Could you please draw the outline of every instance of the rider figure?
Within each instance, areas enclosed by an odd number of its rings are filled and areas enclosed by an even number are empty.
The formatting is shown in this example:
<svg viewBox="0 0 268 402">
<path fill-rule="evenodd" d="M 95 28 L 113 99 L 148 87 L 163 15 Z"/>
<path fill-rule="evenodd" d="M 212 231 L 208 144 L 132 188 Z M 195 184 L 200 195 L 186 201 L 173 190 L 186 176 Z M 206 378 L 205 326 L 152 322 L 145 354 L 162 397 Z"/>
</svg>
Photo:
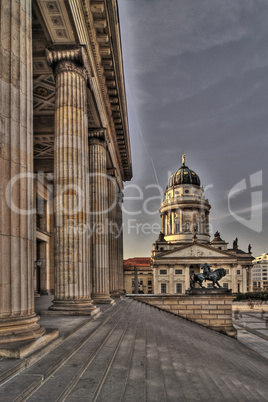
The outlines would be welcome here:
<svg viewBox="0 0 268 402">
<path fill-rule="evenodd" d="M 203 273 L 205 277 L 208 277 L 209 276 L 209 272 L 212 272 L 211 268 L 211 264 L 206 263 L 202 265 Z"/>
</svg>

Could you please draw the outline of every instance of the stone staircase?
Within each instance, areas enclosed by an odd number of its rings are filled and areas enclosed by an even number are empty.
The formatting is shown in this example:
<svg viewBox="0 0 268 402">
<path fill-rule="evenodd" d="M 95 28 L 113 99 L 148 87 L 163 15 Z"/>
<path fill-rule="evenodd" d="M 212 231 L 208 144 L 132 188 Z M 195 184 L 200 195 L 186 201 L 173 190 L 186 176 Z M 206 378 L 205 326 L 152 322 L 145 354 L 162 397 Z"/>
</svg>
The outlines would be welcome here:
<svg viewBox="0 0 268 402">
<path fill-rule="evenodd" d="M 106 310 L 96 319 L 86 323 L 67 337 L 57 347 L 46 354 L 21 361 L 4 360 L 0 361 L 0 401 L 70 401 L 126 402 L 157 401 L 267 401 L 268 389 L 267 379 L 268 373 L 267 359 L 235 340 L 140 302 L 128 299 L 124 299 Z"/>
</svg>

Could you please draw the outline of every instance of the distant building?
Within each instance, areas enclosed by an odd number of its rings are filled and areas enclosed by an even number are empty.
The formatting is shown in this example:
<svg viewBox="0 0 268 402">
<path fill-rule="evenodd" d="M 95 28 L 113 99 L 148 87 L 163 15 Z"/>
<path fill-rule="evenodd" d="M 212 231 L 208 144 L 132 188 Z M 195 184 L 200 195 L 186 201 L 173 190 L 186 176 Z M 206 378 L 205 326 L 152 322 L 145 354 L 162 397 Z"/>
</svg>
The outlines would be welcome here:
<svg viewBox="0 0 268 402">
<path fill-rule="evenodd" d="M 143 258 L 130 258 L 124 261 L 124 271 L 125 289 L 127 294 L 153 294 L 153 271 L 150 265 L 150 258 L 146 258 L 142 257 Z"/>
<path fill-rule="evenodd" d="M 215 233 L 214 239 L 210 242 L 209 227 L 209 214 L 211 207 L 204 195 L 204 190 L 201 185 L 199 176 L 185 165 L 185 156 L 183 156 L 182 165 L 170 178 L 165 193 L 165 198 L 159 210 L 161 215 L 161 232 L 157 241 L 153 244 L 152 257 L 152 265 L 154 276 L 154 294 L 165 293 L 169 294 L 184 293 L 190 286 L 190 274 L 202 272 L 201 264 L 210 263 L 212 271 L 222 267 L 226 269 L 227 275 L 220 280 L 221 286 L 231 289 L 235 292 L 246 292 L 251 289 L 251 278 L 252 258 L 250 245 L 247 253 L 238 248 L 238 238 L 233 241 L 233 248 L 227 249 L 228 243 L 222 239 L 219 232 Z M 204 282 L 204 286 L 208 287 L 213 286 L 211 282 Z"/>
<path fill-rule="evenodd" d="M 254 289 L 263 290 L 268 290 L 268 277 L 267 272 L 268 274 L 268 253 L 265 253 L 260 256 L 256 257 L 253 261 L 252 275 L 253 287 L 253 291 Z"/>
</svg>

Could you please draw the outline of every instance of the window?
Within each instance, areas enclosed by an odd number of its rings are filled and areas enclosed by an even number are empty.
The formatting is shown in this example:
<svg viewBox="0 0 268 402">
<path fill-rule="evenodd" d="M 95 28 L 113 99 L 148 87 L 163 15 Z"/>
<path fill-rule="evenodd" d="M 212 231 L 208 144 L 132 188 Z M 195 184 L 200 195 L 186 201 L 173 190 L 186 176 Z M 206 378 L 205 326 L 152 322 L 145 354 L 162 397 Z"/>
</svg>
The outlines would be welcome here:
<svg viewBox="0 0 268 402">
<path fill-rule="evenodd" d="M 148 279 L 148 286 L 152 286 L 152 279 Z"/>
<path fill-rule="evenodd" d="M 212 288 L 213 286 L 213 284 L 212 283 L 208 283 L 207 286 L 207 288 Z"/>
<path fill-rule="evenodd" d="M 160 274 L 163 275 L 167 274 L 167 270 L 161 269 L 160 270 Z"/>
<path fill-rule="evenodd" d="M 230 274 L 229 273 L 229 269 L 226 269 L 226 275 Z"/>
<path fill-rule="evenodd" d="M 228 290 L 228 283 L 223 283 L 223 288 L 227 288 Z"/>
<path fill-rule="evenodd" d="M 182 274 L 182 270 L 180 269 L 176 269 L 175 272 L 175 274 L 181 275 Z"/>
<path fill-rule="evenodd" d="M 162 283 L 161 286 L 161 293 L 167 293 L 166 290 L 166 283 Z"/>
<path fill-rule="evenodd" d="M 176 286 L 176 293 L 182 293 L 182 284 L 181 283 L 177 283 Z"/>
<path fill-rule="evenodd" d="M 240 270 L 237 270 L 237 274 L 240 275 Z"/>
<path fill-rule="evenodd" d="M 143 285 L 143 279 L 140 279 L 139 284 L 142 285 Z"/>
</svg>

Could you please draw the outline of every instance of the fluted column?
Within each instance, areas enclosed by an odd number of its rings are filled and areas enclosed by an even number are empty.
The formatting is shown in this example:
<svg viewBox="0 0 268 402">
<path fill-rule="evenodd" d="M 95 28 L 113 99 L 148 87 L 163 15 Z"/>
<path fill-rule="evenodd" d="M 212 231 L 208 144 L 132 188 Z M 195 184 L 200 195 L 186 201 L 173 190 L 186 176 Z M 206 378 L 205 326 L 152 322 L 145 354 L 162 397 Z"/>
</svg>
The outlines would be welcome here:
<svg viewBox="0 0 268 402">
<path fill-rule="evenodd" d="M 89 133 L 90 163 L 90 192 L 91 240 L 90 244 L 91 250 L 92 289 L 92 298 L 97 303 L 108 303 L 112 302 L 109 290 L 109 251 L 108 228 L 108 191 L 107 168 L 107 145 L 105 139 L 105 130 L 98 131 Z"/>
<path fill-rule="evenodd" d="M 0 170 L 1 174 L 0 183 L 0 343 L 5 343 L 38 338 L 46 331 L 38 323 L 39 318 L 34 311 L 34 294 L 33 283 L 34 261 L 33 254 L 34 248 L 33 205 L 33 123 L 32 50 L 32 17 L 31 12 L 32 2 L 27 0 L 16 1 L 2 0 L 0 4 L 0 35 L 1 39 L 0 50 L 1 65 L 0 72 Z"/>
<path fill-rule="evenodd" d="M 165 233 L 165 216 L 163 213 L 161 216 L 161 232 L 164 233 Z"/>
<path fill-rule="evenodd" d="M 117 238 L 120 234 L 120 229 L 117 224 L 116 206 L 117 202 L 116 197 L 116 189 L 117 185 L 116 180 L 114 177 L 114 168 L 107 173 L 109 173 L 108 182 L 108 192 L 109 198 L 108 207 L 109 209 L 108 214 L 109 228 L 108 232 L 109 240 L 108 238 L 109 244 L 109 281 L 110 293 L 112 297 L 119 297 L 120 295 L 118 291 L 118 282 L 117 259 Z"/>
<path fill-rule="evenodd" d="M 117 205 L 116 209 L 117 213 L 117 223 L 119 230 L 119 235 L 117 239 L 117 262 L 118 276 L 118 280 L 117 289 L 120 294 L 124 294 L 124 281 L 123 260 L 123 226 L 122 211 L 123 193 L 119 191 L 117 195 Z"/>
<path fill-rule="evenodd" d="M 252 271 L 252 266 L 249 266 L 248 269 L 248 281 L 249 287 L 248 291 L 251 292 L 253 291 L 253 286 Z"/>
<path fill-rule="evenodd" d="M 234 264 L 232 264 L 232 292 L 235 293 L 238 291 L 237 286 L 237 266 Z"/>
<path fill-rule="evenodd" d="M 190 269 L 189 265 L 185 265 L 185 271 L 184 269 L 185 275 L 185 290 L 188 290 L 190 287 Z"/>
<path fill-rule="evenodd" d="M 64 50 L 47 50 L 47 58 L 55 73 L 56 85 L 55 116 L 54 176 L 55 250 L 55 296 L 50 310 L 72 314 L 94 314 L 96 309 L 91 300 L 90 291 L 89 249 L 88 245 L 89 231 L 89 190 L 88 175 L 89 171 L 88 160 L 88 136 L 86 98 L 86 86 L 87 74 L 83 64 L 83 49 L 79 47 L 74 49 Z"/>
<path fill-rule="evenodd" d="M 247 292 L 247 269 L 246 267 L 242 267 L 242 292 L 245 293 Z"/>
</svg>

